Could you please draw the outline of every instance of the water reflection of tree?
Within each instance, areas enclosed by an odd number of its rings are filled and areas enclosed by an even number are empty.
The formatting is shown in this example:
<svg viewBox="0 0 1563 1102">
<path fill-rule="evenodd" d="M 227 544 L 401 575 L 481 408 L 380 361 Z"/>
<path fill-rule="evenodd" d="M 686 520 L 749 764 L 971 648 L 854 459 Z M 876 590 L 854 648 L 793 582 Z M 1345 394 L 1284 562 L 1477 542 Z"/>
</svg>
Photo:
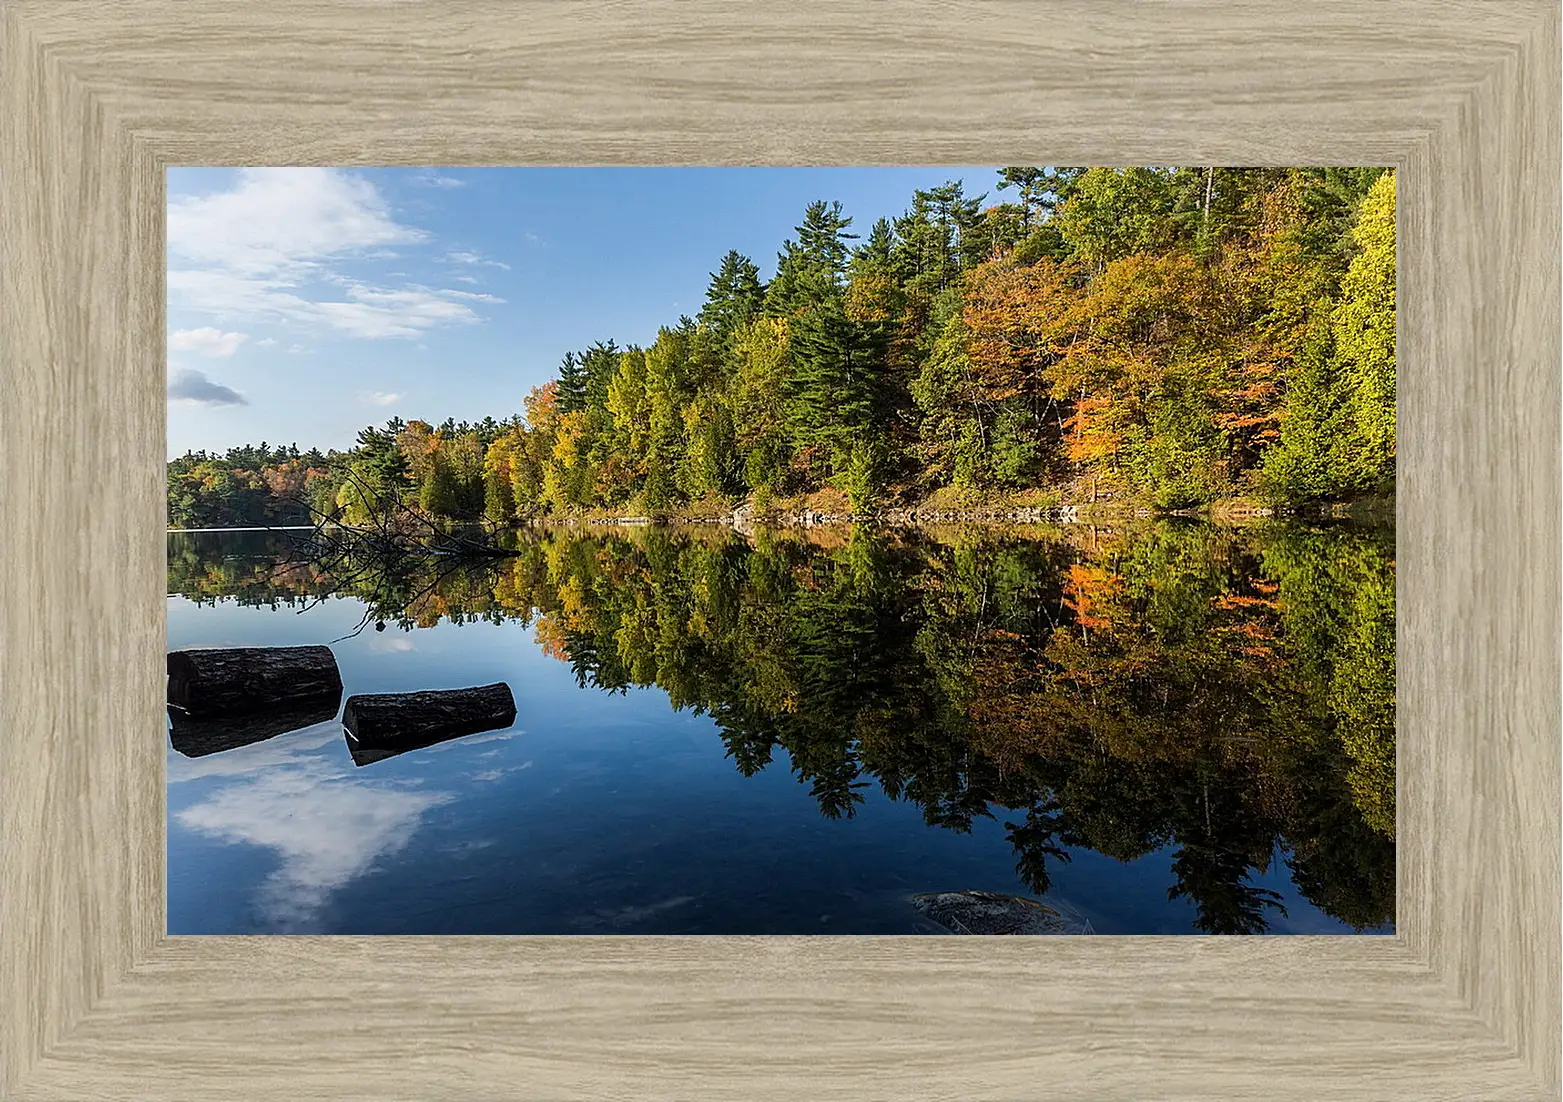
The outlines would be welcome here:
<svg viewBox="0 0 1563 1102">
<path fill-rule="evenodd" d="M 1124 861 L 1172 846 L 1172 897 L 1191 901 L 1201 931 L 1259 932 L 1280 898 L 1254 881 L 1284 851 L 1300 892 L 1328 913 L 1359 928 L 1389 922 L 1393 906 L 1393 544 L 1385 534 L 1276 526 L 1240 531 L 1163 523 L 1128 537 L 1078 528 L 1070 539 L 886 538 L 861 530 L 827 547 L 765 532 L 751 545 L 730 532 L 688 535 L 657 528 L 610 534 L 557 531 L 524 541 L 497 570 L 407 581 L 408 608 L 383 610 L 402 627 L 473 618 L 532 621 L 544 649 L 570 664 L 579 683 L 612 692 L 657 684 L 676 706 L 711 714 L 735 766 L 747 776 L 772 765 L 779 747 L 827 816 L 850 817 L 870 786 L 920 807 L 928 824 L 966 832 L 978 818 L 1002 818 L 1021 879 L 1046 893 L 1051 867 L 1080 845 Z M 251 603 L 268 600 L 267 587 L 189 556 L 170 557 L 170 590 L 205 597 L 224 589 Z M 273 579 L 270 599 L 308 587 L 309 579 Z"/>
</svg>

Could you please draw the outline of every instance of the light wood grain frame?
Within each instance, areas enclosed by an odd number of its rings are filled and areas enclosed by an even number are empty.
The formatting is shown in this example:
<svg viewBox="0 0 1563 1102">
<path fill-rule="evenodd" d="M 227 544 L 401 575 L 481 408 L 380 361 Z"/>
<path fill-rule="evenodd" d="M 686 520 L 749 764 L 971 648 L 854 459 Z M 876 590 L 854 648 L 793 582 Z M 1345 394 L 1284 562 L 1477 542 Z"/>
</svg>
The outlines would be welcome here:
<svg viewBox="0 0 1563 1102">
<path fill-rule="evenodd" d="M 1524 0 L 890 3 L 371 3 L 355 0 L 4 2 L 0 6 L 1 535 L 4 650 L 0 665 L 0 1097 L 7 1099 L 1013 1098 L 1018 1099 L 1556 1099 L 1560 1093 L 1559 6 Z M 534 938 L 168 937 L 165 932 L 164 639 L 164 168 L 175 164 L 960 164 L 964 163 L 1393 164 L 1400 168 L 1400 313 L 1398 934 L 1392 938 Z"/>
</svg>

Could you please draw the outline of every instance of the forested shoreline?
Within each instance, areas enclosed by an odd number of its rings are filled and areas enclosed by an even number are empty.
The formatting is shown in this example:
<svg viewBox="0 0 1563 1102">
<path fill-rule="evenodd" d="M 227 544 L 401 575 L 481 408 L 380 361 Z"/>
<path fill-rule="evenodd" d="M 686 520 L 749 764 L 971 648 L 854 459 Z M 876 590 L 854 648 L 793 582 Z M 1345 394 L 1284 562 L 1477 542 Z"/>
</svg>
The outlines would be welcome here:
<svg viewBox="0 0 1563 1102">
<path fill-rule="evenodd" d="M 436 517 L 504 523 L 605 511 L 639 515 L 806 509 L 858 515 L 920 502 L 950 509 L 995 500 L 1026 504 L 1095 503 L 1180 511 L 1237 497 L 1281 509 L 1393 494 L 1395 453 L 1395 178 L 1385 169 L 1016 168 L 1003 170 L 1000 203 L 965 195 L 960 181 L 914 193 L 906 213 L 858 232 L 839 202 L 811 203 L 765 283 L 754 260 L 731 251 L 720 260 L 699 313 L 664 326 L 650 345 L 622 347 L 606 337 L 564 357 L 556 378 L 530 392 L 519 415 L 473 423 L 392 420 L 363 430 L 349 451 L 262 445 L 187 454 L 168 463 L 171 527 L 304 523 L 323 515 L 361 521 L 382 496 L 415 504 Z"/>
</svg>

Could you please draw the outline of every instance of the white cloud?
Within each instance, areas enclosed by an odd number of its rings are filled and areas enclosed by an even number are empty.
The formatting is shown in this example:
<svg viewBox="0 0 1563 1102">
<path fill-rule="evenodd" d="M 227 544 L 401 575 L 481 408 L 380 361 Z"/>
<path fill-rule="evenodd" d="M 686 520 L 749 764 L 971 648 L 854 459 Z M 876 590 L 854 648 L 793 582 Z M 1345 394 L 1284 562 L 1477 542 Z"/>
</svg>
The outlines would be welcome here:
<svg viewBox="0 0 1563 1102">
<path fill-rule="evenodd" d="M 359 396 L 361 400 L 369 404 L 381 406 L 387 406 L 395 404 L 403 398 L 402 393 L 392 392 L 361 392 Z M 413 649 L 411 642 L 404 640 L 391 640 L 392 644 L 404 642 L 404 646 L 387 645 L 383 647 L 376 647 L 373 649 L 400 650 L 409 650 Z"/>
<path fill-rule="evenodd" d="M 385 245 L 423 241 L 429 236 L 423 231 L 396 223 L 387 204 L 370 181 L 340 170 L 327 168 L 241 168 L 235 189 L 206 196 L 181 196 L 170 199 L 168 213 L 168 246 L 171 255 L 239 274 L 263 276 L 295 275 L 324 261 Z"/>
<path fill-rule="evenodd" d="M 247 275 L 220 269 L 181 269 L 169 270 L 167 282 L 171 308 L 203 313 L 221 320 L 282 321 L 301 321 L 306 323 L 317 320 L 312 302 L 296 292 L 297 283 L 283 277 Z"/>
<path fill-rule="evenodd" d="M 482 319 L 458 298 L 474 299 L 471 292 L 435 291 L 416 285 L 395 290 L 333 276 L 328 281 L 348 288 L 341 299 L 311 301 L 292 291 L 286 282 L 215 271 L 170 271 L 169 288 L 183 308 L 204 311 L 220 317 L 242 317 L 295 323 L 314 328 L 329 328 L 350 336 L 363 338 L 412 337 L 442 325 L 474 323 Z M 502 300 L 485 295 L 475 300 L 496 303 Z"/>
<path fill-rule="evenodd" d="M 450 276 L 451 280 L 471 284 L 478 284 L 480 281 L 475 277 L 468 275 L 458 275 Z"/>
<path fill-rule="evenodd" d="M 247 334 L 240 332 L 226 332 L 210 327 L 178 330 L 169 335 L 168 346 L 171 351 L 187 351 L 209 357 L 231 357 L 247 338 Z"/>
<path fill-rule="evenodd" d="M 505 299 L 489 294 L 464 291 L 452 289 L 443 289 L 437 292 L 441 295 L 490 303 L 504 303 Z"/>
<path fill-rule="evenodd" d="M 352 336 L 374 339 L 390 337 L 412 337 L 442 324 L 469 323 L 479 320 L 471 308 L 439 293 L 416 287 L 399 290 L 387 290 L 356 283 L 347 293 L 348 301 L 320 302 L 314 306 L 333 327 Z"/>
<path fill-rule="evenodd" d="M 387 245 L 427 243 L 429 233 L 396 221 L 386 200 L 369 180 L 336 168 L 241 169 L 233 189 L 211 195 L 173 197 L 168 207 L 169 308 L 204 314 L 220 321 L 278 323 L 365 339 L 411 338 L 435 328 L 481 321 L 468 302 L 499 303 L 500 299 L 453 291 L 437 291 L 417 285 L 383 286 L 338 272 L 341 262 L 394 258 Z M 464 263 L 500 264 L 466 252 Z M 226 334 L 211 328 L 181 332 Z M 343 290 L 315 290 L 322 284 Z"/>
<path fill-rule="evenodd" d="M 459 178 L 443 175 L 432 169 L 411 177 L 410 182 L 415 186 L 444 189 L 449 189 L 465 187 L 467 183 Z"/>
<path fill-rule="evenodd" d="M 469 265 L 478 265 L 495 267 L 505 270 L 510 270 L 510 265 L 504 262 L 487 258 L 478 252 L 467 250 L 458 250 L 445 253 L 443 258 L 446 262 Z"/>
<path fill-rule="evenodd" d="M 170 375 L 167 388 L 168 399 L 192 405 L 210 406 L 247 405 L 247 399 L 237 391 L 212 381 L 201 371 L 190 369 L 175 369 Z"/>
<path fill-rule="evenodd" d="M 278 342 L 273 338 L 268 337 L 257 342 L 257 347 L 270 347 L 276 345 Z"/>
</svg>

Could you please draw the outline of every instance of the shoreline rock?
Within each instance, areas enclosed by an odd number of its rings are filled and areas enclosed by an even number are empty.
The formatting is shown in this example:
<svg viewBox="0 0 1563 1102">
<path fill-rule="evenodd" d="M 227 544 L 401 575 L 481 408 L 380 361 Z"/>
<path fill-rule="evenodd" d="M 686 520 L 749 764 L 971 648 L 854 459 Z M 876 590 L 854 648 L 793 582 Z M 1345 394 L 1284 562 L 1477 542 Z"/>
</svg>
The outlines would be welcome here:
<svg viewBox="0 0 1563 1102">
<path fill-rule="evenodd" d="M 968 890 L 925 893 L 912 896 L 912 905 L 927 919 L 950 933 L 961 935 L 1078 935 L 1094 933 L 1089 921 L 1067 909 L 1031 898 L 980 891 Z"/>
<path fill-rule="evenodd" d="M 1170 518 L 1202 520 L 1219 525 L 1276 517 L 1293 517 L 1304 520 L 1372 520 L 1372 512 L 1351 502 L 1282 508 L 1263 505 L 1248 499 L 1222 499 L 1199 507 L 1168 510 L 1152 508 L 1140 502 L 1070 503 L 1040 506 L 977 506 L 965 508 L 930 508 L 925 505 L 893 506 L 865 512 L 829 512 L 813 509 L 757 512 L 748 500 L 726 514 L 687 515 L 669 514 L 534 518 L 528 524 L 581 524 L 609 527 L 682 526 L 727 526 L 746 534 L 762 528 L 780 529 L 859 524 L 906 528 L 944 524 L 1034 525 L 1114 525 L 1125 521 Z"/>
</svg>

